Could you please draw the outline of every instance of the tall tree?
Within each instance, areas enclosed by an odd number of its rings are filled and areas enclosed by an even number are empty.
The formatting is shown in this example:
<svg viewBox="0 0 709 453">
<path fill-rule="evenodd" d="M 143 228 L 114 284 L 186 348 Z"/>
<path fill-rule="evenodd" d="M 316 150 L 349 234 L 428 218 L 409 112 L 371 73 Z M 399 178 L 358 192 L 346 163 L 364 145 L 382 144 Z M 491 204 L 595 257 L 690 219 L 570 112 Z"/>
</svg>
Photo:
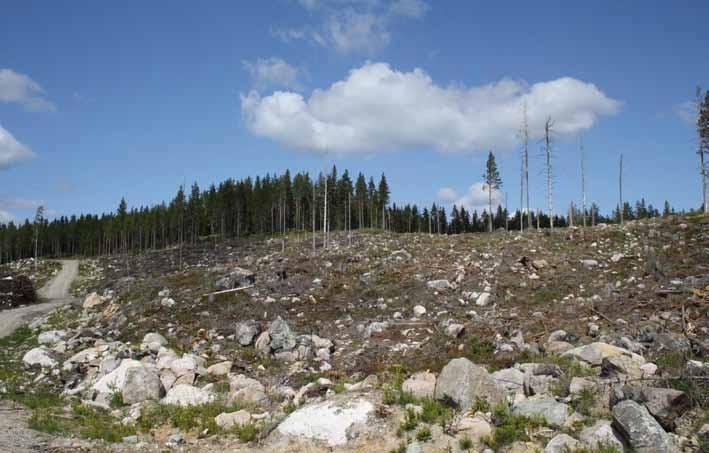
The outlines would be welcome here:
<svg viewBox="0 0 709 453">
<path fill-rule="evenodd" d="M 388 185 L 385 175 L 382 173 L 378 188 L 379 202 L 381 207 L 382 219 L 382 229 L 387 229 L 386 216 L 386 208 L 388 204 L 390 195 L 390 191 Z"/>
<path fill-rule="evenodd" d="M 619 167 L 619 207 L 620 205 L 619 212 L 619 216 L 620 224 L 623 225 L 624 221 L 624 205 L 622 187 L 623 165 L 623 157 L 622 152 L 620 156 Z"/>
<path fill-rule="evenodd" d="M 488 211 L 490 214 L 488 217 L 489 232 L 493 232 L 492 211 L 492 197 L 493 191 L 498 190 L 502 187 L 502 182 L 498 168 L 492 151 L 490 151 L 488 157 L 486 164 L 486 171 L 483 175 L 485 183 L 483 189 L 488 191 Z"/>
<path fill-rule="evenodd" d="M 582 200 L 582 215 L 583 227 L 587 226 L 586 200 L 586 186 L 585 163 L 585 150 L 583 140 L 580 141 L 581 161 L 581 178 Z"/>
<path fill-rule="evenodd" d="M 702 194 L 704 215 L 709 215 L 709 209 L 707 187 L 707 176 L 708 170 L 705 158 L 705 154 L 709 154 L 709 90 L 706 91 L 702 100 L 702 89 L 697 86 L 696 95 L 697 123 L 698 145 L 698 153 L 700 161 L 700 173 L 702 180 Z"/>
<path fill-rule="evenodd" d="M 546 165 L 547 189 L 547 205 L 550 227 L 553 231 L 554 225 L 553 198 L 552 190 L 553 188 L 552 181 L 553 183 L 552 162 L 552 136 L 554 123 L 549 116 L 545 123 L 544 130 L 544 137 Z"/>
</svg>

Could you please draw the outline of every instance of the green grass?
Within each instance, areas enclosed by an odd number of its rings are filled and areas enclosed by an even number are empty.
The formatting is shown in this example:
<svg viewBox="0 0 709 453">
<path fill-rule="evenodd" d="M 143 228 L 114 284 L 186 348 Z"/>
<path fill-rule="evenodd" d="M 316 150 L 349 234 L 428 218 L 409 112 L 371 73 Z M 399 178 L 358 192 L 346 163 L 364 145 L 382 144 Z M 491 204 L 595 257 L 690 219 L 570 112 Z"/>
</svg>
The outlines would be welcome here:
<svg viewBox="0 0 709 453">
<path fill-rule="evenodd" d="M 70 434 L 87 439 L 98 439 L 112 443 L 121 442 L 124 437 L 136 434 L 135 428 L 131 426 L 125 426 L 105 411 L 81 404 L 72 406 L 71 415 L 68 416 L 56 408 L 45 408 L 35 409 L 28 422 L 30 428 L 41 432 Z"/>
<path fill-rule="evenodd" d="M 174 405 L 162 405 L 156 404 L 146 407 L 138 420 L 138 428 L 143 432 L 148 432 L 153 428 L 167 424 L 185 431 L 193 430 L 202 431 L 206 429 L 211 434 L 222 431 L 213 419 L 222 412 L 233 412 L 244 408 L 239 404 L 226 405 L 220 402 L 212 402 L 212 403 L 196 406 L 189 406 L 185 407 Z"/>
<path fill-rule="evenodd" d="M 516 441 L 530 441 L 529 430 L 535 429 L 545 425 L 544 419 L 536 418 L 532 418 L 511 414 L 509 410 L 504 404 L 496 406 L 493 410 L 493 418 L 494 428 L 492 436 L 484 439 L 483 442 L 492 449 L 497 450 Z"/>
<path fill-rule="evenodd" d="M 427 427 L 422 427 L 417 431 L 416 435 L 416 439 L 421 442 L 425 442 L 431 439 L 431 432 L 429 428 Z"/>
<path fill-rule="evenodd" d="M 460 450 L 467 451 L 465 450 L 470 450 L 473 446 L 473 442 L 469 437 L 465 436 L 463 436 L 459 441 L 458 443 Z"/>
<path fill-rule="evenodd" d="M 593 405 L 595 400 L 594 393 L 591 389 L 583 389 L 576 399 L 572 400 L 572 405 L 575 410 L 581 414 L 585 416 L 590 416 Z"/>
</svg>

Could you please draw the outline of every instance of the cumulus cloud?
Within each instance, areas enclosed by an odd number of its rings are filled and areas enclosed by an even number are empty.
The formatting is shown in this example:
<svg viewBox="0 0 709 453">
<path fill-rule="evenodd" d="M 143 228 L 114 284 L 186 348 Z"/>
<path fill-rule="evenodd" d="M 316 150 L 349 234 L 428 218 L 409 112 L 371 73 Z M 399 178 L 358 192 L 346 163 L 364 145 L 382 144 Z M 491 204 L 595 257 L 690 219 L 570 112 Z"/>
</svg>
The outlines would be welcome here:
<svg viewBox="0 0 709 453">
<path fill-rule="evenodd" d="M 241 61 L 244 67 L 250 75 L 256 88 L 260 90 L 269 87 L 284 87 L 296 90 L 300 90 L 301 86 L 298 80 L 299 76 L 299 70 L 286 62 L 282 59 L 276 57 L 272 57 L 267 59 L 260 58 L 253 62 L 247 61 Z"/>
<path fill-rule="evenodd" d="M 0 169 L 9 167 L 22 160 L 30 158 L 34 156 L 33 151 L 28 147 L 17 141 L 9 131 L 0 126 Z"/>
<path fill-rule="evenodd" d="M 459 207 L 463 206 L 468 212 L 476 211 L 481 214 L 483 210 L 488 210 L 488 193 L 483 182 L 476 182 L 469 187 L 466 192 L 460 194 L 452 188 L 446 187 L 439 189 L 437 193 L 437 199 L 451 207 L 455 205 Z M 493 212 L 500 205 L 504 205 L 504 194 L 498 190 L 494 190 L 492 198 Z"/>
<path fill-rule="evenodd" d="M 391 150 L 432 149 L 443 152 L 478 151 L 513 147 L 516 143 L 515 136 L 521 121 L 521 105 L 526 102 L 531 139 L 541 138 L 547 116 L 554 118 L 557 135 L 570 135 L 591 128 L 600 116 L 615 114 L 622 104 L 608 97 L 593 84 L 567 77 L 529 85 L 523 82 L 506 79 L 482 86 L 438 85 L 421 68 L 408 72 L 394 70 L 387 63 L 368 63 L 351 71 L 346 79 L 336 82 L 326 89 L 315 89 L 309 99 L 292 91 L 277 91 L 263 98 L 256 90 L 241 96 L 242 115 L 246 125 L 256 135 L 272 139 L 287 147 L 322 153 L 372 153 Z"/>
<path fill-rule="evenodd" d="M 53 103 L 46 99 L 44 89 L 36 82 L 26 75 L 17 73 L 11 69 L 0 69 L 0 102 L 17 103 L 21 105 L 28 111 L 54 111 L 56 108 Z"/>
<path fill-rule="evenodd" d="M 303 40 L 344 53 L 361 52 L 371 54 L 387 46 L 392 40 L 392 24 L 397 18 L 420 19 L 429 11 L 429 5 L 422 0 L 397 0 L 393 2 L 387 2 L 376 0 L 299 0 L 300 5 L 311 13 L 320 16 L 320 23 L 306 25 L 296 28 L 272 30 L 272 34 L 287 42 Z"/>
</svg>

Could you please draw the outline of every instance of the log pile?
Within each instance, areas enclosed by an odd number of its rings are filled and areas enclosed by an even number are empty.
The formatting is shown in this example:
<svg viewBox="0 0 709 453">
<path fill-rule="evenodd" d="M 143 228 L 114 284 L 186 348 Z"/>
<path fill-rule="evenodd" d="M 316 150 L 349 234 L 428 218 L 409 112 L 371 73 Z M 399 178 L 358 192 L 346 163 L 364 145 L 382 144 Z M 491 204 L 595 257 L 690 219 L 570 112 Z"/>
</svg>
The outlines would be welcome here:
<svg viewBox="0 0 709 453">
<path fill-rule="evenodd" d="M 0 276 L 0 309 L 5 309 L 33 303 L 37 301 L 36 292 L 30 279 L 23 275 L 17 275 L 7 274 Z"/>
</svg>

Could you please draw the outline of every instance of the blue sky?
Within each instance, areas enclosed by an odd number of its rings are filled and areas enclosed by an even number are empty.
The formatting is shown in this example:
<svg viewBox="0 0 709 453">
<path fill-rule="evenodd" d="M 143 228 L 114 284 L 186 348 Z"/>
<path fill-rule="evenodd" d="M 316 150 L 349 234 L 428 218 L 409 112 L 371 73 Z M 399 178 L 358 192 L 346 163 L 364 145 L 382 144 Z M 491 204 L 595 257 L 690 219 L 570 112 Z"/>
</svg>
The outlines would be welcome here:
<svg viewBox="0 0 709 453">
<path fill-rule="evenodd" d="M 171 198 L 180 183 L 196 181 L 203 187 L 226 178 L 261 175 L 290 169 L 316 172 L 333 165 L 374 176 L 386 172 L 395 202 L 458 202 L 479 206 L 479 182 L 488 148 L 497 154 L 511 209 L 519 200 L 519 147 L 515 140 L 523 101 L 530 103 L 532 205 L 542 207 L 545 194 L 539 140 L 541 121 L 550 114 L 556 122 L 554 206 L 564 211 L 572 200 L 580 202 L 578 141 L 581 135 L 587 148 L 588 194 L 607 213 L 617 202 L 617 158 L 622 151 L 626 164 L 625 195 L 632 201 L 643 196 L 658 207 L 668 198 L 679 209 L 700 205 L 700 185 L 693 130 L 685 115 L 697 84 L 709 88 L 709 2 L 595 2 L 585 5 L 556 2 L 477 4 L 465 1 L 425 2 L 418 0 L 275 0 L 271 2 L 46 2 L 6 0 L 0 20 L 0 169 L 0 217 L 31 218 L 38 203 L 46 204 L 53 214 L 112 211 L 124 195 L 131 206 L 150 204 Z"/>
</svg>

